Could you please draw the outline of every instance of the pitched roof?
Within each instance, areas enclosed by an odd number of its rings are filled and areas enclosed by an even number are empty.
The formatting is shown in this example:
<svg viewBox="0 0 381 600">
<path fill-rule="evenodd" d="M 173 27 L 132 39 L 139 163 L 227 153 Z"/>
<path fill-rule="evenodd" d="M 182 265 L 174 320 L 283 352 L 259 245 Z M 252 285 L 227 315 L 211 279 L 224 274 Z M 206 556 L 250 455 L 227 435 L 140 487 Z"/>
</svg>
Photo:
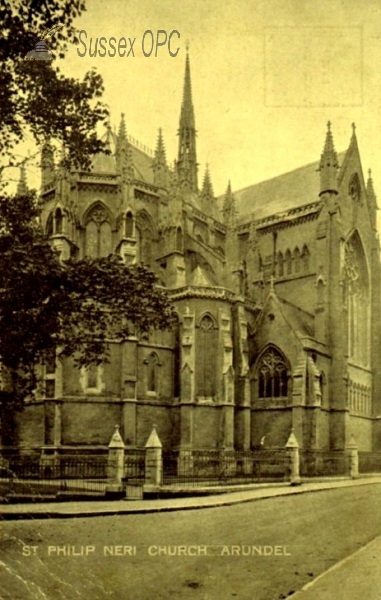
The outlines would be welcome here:
<svg viewBox="0 0 381 600">
<path fill-rule="evenodd" d="M 153 158 L 132 144 L 131 143 L 133 166 L 134 164 L 135 175 L 136 179 L 145 182 L 153 184 L 154 179 L 154 175 L 152 167 Z"/>
<path fill-rule="evenodd" d="M 137 180 L 153 184 L 154 176 L 152 167 L 153 157 L 142 150 L 129 140 L 134 168 L 134 175 Z M 92 162 L 92 171 L 98 173 L 116 174 L 116 163 L 115 159 L 116 143 L 116 136 L 114 132 L 111 132 L 110 149 L 112 153 L 110 156 L 102 152 L 95 155 Z M 106 136 L 102 136 L 102 141 L 105 141 Z"/>
<path fill-rule="evenodd" d="M 107 155 L 102 152 L 95 155 L 92 161 L 92 171 L 96 173 L 116 174 L 116 170 L 115 159 L 112 155 Z"/>
<path fill-rule="evenodd" d="M 191 275 L 190 285 L 199 286 L 207 286 L 207 287 L 215 285 L 208 274 L 206 272 L 200 265 L 197 265 L 197 266 L 194 270 Z"/>
<path fill-rule="evenodd" d="M 236 202 L 236 206 L 239 216 L 253 214 L 256 220 L 263 219 L 271 215 L 281 214 L 301 206 L 315 202 L 319 200 L 319 161 L 315 162 L 278 176 L 234 192 L 234 197 Z M 339 163 L 341 165 L 347 152 L 343 152 L 338 155 Z M 219 205 L 222 207 L 224 196 L 219 197 Z"/>
<path fill-rule="evenodd" d="M 303 336 L 314 337 L 314 315 L 311 314 L 281 297 L 277 296 L 277 298 L 281 305 L 281 309 L 286 319 L 297 334 Z"/>
</svg>

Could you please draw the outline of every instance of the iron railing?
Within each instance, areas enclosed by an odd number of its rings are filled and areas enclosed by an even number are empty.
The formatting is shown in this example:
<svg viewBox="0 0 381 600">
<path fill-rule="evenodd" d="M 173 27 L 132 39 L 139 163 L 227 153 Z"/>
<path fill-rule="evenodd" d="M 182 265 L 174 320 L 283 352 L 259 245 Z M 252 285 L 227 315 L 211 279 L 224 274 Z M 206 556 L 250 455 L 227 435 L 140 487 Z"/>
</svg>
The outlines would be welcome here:
<svg viewBox="0 0 381 600">
<path fill-rule="evenodd" d="M 284 480 L 287 475 L 289 460 L 287 452 L 283 449 L 259 452 L 249 451 L 205 450 L 179 451 L 163 450 L 163 485 L 208 486 L 241 483 Z"/>
<path fill-rule="evenodd" d="M 125 481 L 129 484 L 134 484 L 141 485 L 144 483 L 145 473 L 145 449 L 128 449 L 125 451 L 124 470 L 124 477 Z"/>
<path fill-rule="evenodd" d="M 20 460 L 10 457 L 6 459 L 3 458 L 0 464 L 0 495 L 4 497 L 18 496 L 41 497 L 57 496 L 58 494 L 83 495 L 101 495 L 105 493 L 108 480 L 108 470 L 114 466 L 107 459 L 94 461 L 67 460 L 51 461 L 50 463 L 24 459 Z"/>
<path fill-rule="evenodd" d="M 300 449 L 299 453 L 300 459 L 300 475 L 303 477 L 330 476 L 344 476 L 349 474 L 350 470 L 350 458 L 347 452 L 343 451 L 333 451 Z"/>
<path fill-rule="evenodd" d="M 367 452 L 359 451 L 358 455 L 359 463 L 359 473 L 381 473 L 381 451 L 371 452 Z"/>
</svg>

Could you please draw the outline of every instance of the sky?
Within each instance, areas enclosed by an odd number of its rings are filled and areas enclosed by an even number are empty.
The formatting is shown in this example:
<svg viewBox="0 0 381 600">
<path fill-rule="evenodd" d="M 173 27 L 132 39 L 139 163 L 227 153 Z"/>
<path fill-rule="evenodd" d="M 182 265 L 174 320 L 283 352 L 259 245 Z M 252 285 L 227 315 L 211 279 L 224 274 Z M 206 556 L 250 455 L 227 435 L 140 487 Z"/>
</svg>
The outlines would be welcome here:
<svg viewBox="0 0 381 600">
<path fill-rule="evenodd" d="M 151 148 L 155 147 L 158 129 L 162 127 L 168 162 L 172 162 L 177 156 L 177 132 L 182 94 L 186 48 L 189 42 L 193 98 L 196 119 L 199 178 L 201 182 L 208 162 L 216 196 L 225 192 L 229 178 L 234 191 L 318 160 L 323 147 L 327 120 L 331 122 L 337 152 L 347 149 L 355 121 L 364 174 L 371 166 L 376 192 L 381 199 L 381 68 L 381 3 L 377 0 L 228 0 L 138 0 L 87 0 L 87 11 L 74 23 L 78 31 L 85 30 L 87 34 L 86 56 L 79 56 L 78 52 L 84 53 L 84 46 L 70 46 L 67 57 L 59 64 L 67 75 L 80 77 L 93 66 L 103 76 L 105 87 L 104 100 L 110 108 L 112 126 L 119 127 L 120 113 L 124 112 L 128 134 Z M 136 38 L 133 47 L 135 56 L 89 57 L 89 40 L 106 37 L 106 49 L 112 53 L 108 38 L 127 38 L 126 56 L 130 46 L 128 38 Z M 142 46 L 143 34 L 150 29 L 156 38 L 158 29 L 173 34 L 170 49 L 176 56 L 170 56 L 167 45 L 158 47 L 157 56 L 144 56 Z M 38 168 L 31 164 L 28 170 L 28 182 L 36 188 L 39 184 Z M 150 48 L 150 34 L 146 34 L 144 49 L 148 55 Z"/>
</svg>

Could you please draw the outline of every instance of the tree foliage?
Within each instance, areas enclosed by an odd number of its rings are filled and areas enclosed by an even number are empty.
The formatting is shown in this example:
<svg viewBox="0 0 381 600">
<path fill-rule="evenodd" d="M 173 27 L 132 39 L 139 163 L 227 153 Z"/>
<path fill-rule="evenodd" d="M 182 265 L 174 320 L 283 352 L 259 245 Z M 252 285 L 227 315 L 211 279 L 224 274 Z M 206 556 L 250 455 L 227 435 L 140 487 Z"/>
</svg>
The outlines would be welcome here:
<svg viewBox="0 0 381 600">
<path fill-rule="evenodd" d="M 156 286 L 156 277 L 150 270 L 141 265 L 127 266 L 118 254 L 96 259 L 69 260 L 62 263 L 39 226 L 36 196 L 31 193 L 24 196 L 0 197 L 0 360 L 12 382 L 12 393 L 4 392 L 2 396 L 3 403 L 11 403 L 15 406 L 20 406 L 25 395 L 31 393 L 36 384 L 36 366 L 45 361 L 51 351 L 56 350 L 61 358 L 74 355 L 77 366 L 87 366 L 107 361 L 109 341 L 123 342 L 134 332 L 149 332 L 151 328 L 165 328 L 170 326 L 173 313 L 166 294 Z"/>
<path fill-rule="evenodd" d="M 26 396 L 36 388 L 38 368 L 55 351 L 60 358 L 73 357 L 77 366 L 90 366 L 107 360 L 110 340 L 123 343 L 133 332 L 148 332 L 152 327 L 163 328 L 170 326 L 173 312 L 165 293 L 156 286 L 155 275 L 144 266 L 126 266 L 118 255 L 103 258 L 61 262 L 40 227 L 37 194 L 22 191 L 22 195 L 0 194 L 0 361 L 1 367 L 0 424 L 11 423 L 14 411 L 22 407 Z M 48 41 L 48 46 L 55 58 L 64 58 L 69 44 L 77 42 L 73 22 L 85 9 L 83 0 L 0 0 L 0 19 L 2 27 L 0 42 L 0 180 L 4 168 L 22 163 L 16 158 L 17 144 L 32 137 L 39 148 L 48 138 L 58 141 L 65 146 L 65 156 L 61 161 L 60 169 L 90 169 L 92 155 L 102 150 L 108 152 L 103 143 L 97 139 L 96 128 L 109 114 L 102 100 L 103 80 L 94 70 L 86 73 L 81 81 L 64 75 L 60 70 L 58 61 L 26 61 L 25 57 L 48 29 L 60 26 Z"/>
<path fill-rule="evenodd" d="M 104 144 L 96 137 L 96 126 L 106 118 L 108 111 L 101 99 L 103 91 L 102 77 L 93 70 L 85 74 L 82 81 L 63 75 L 56 61 L 26 61 L 25 57 L 34 47 L 44 33 L 54 26 L 62 26 L 46 41 L 55 58 L 64 58 L 69 43 L 77 42 L 73 20 L 86 9 L 83 0 L 0 0 L 0 20 L 2 27 L 2 34 L 0 38 L 0 157 L 3 161 L 3 168 L 17 163 L 14 152 L 16 144 L 32 134 L 37 143 L 41 143 L 47 138 L 53 138 L 65 144 L 67 152 L 66 163 L 80 167 L 90 167 L 90 155 L 104 149 Z"/>
</svg>

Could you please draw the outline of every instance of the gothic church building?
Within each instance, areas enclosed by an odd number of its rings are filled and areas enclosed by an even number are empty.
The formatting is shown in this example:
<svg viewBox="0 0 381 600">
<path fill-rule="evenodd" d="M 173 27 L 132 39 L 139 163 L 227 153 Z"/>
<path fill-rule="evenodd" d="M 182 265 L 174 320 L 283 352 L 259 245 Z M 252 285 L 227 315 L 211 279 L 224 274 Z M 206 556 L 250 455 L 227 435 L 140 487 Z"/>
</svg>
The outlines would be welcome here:
<svg viewBox="0 0 381 600">
<path fill-rule="evenodd" d="M 320 161 L 233 193 L 229 183 L 225 196 L 215 198 L 208 168 L 199 186 L 195 117 L 192 99 L 190 62 L 187 54 L 179 128 L 178 158 L 173 168 L 168 167 L 161 130 L 154 155 L 127 135 L 123 114 L 117 134 L 108 127 L 106 141 L 111 153 L 95 156 L 91 172 L 66 172 L 54 163 L 52 149 L 47 143 L 43 149 L 41 202 L 44 228 L 62 257 L 103 256 L 116 251 L 129 263 L 142 262 L 154 269 L 160 285 L 165 286 L 176 309 L 177 321 L 171 331 L 156 331 L 148 337 L 133 337 L 125 344 L 112 344 L 110 364 L 82 371 L 75 370 L 70 361 L 45 366 L 45 394 L 28 402 L 20 424 L 20 443 L 65 453 L 73 450 L 84 452 L 106 448 L 117 423 L 127 448 L 144 447 L 154 423 L 164 447 L 183 450 L 209 448 L 243 449 L 284 446 L 292 428 L 303 449 L 344 449 L 353 433 L 360 450 L 381 449 L 381 387 L 380 260 L 376 218 L 377 204 L 371 176 L 364 178 L 354 126 L 348 150 L 337 155 L 329 123 Z"/>
</svg>

